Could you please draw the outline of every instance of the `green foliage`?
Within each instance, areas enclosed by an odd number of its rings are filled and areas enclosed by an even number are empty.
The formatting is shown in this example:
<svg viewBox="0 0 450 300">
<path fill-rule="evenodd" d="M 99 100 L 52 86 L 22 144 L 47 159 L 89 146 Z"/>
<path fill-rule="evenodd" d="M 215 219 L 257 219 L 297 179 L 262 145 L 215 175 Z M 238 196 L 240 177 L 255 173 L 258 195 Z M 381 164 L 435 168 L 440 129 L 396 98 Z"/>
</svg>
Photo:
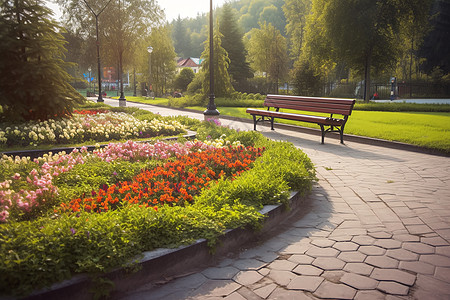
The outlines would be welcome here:
<svg viewBox="0 0 450 300">
<path fill-rule="evenodd" d="M 0 89 L 2 93 L 0 101 L 3 111 L 1 118 L 9 120 L 43 120 L 70 113 L 75 104 L 83 102 L 84 98 L 70 85 L 71 78 L 65 70 L 68 64 L 63 61 L 65 49 L 63 36 L 59 33 L 62 29 L 54 20 L 47 17 L 52 13 L 39 2 L 28 0 L 13 1 L 7 0 L 1 2 L 0 11 L 0 54 L 0 77 L 6 79 L 0 81 Z"/>
<path fill-rule="evenodd" d="M 316 73 L 314 69 L 311 65 L 307 60 L 299 59 L 296 63 L 292 71 L 293 75 L 293 84 L 295 88 L 294 94 L 295 93 L 299 95 L 310 96 L 321 96 L 323 93 L 323 81 L 321 75 Z"/>
<path fill-rule="evenodd" d="M 175 51 L 177 55 L 183 58 L 187 58 L 192 55 L 191 46 L 191 39 L 188 33 L 186 25 L 187 20 L 182 20 L 179 15 L 178 18 L 173 21 L 173 28 L 172 39 L 173 37 Z"/>
<path fill-rule="evenodd" d="M 243 41 L 243 35 L 237 23 L 237 11 L 232 8 L 230 3 L 224 3 L 219 19 L 220 31 L 223 36 L 222 39 L 222 46 L 227 51 L 230 61 L 229 67 L 228 71 L 233 81 L 233 85 L 236 89 L 236 86 L 240 87 L 244 86 L 247 79 L 253 77 L 253 74 L 250 68 L 249 64 L 246 60 L 247 51 L 246 50 Z"/>
<path fill-rule="evenodd" d="M 177 75 L 173 84 L 175 89 L 183 92 L 187 90 L 189 85 L 193 80 L 195 76 L 195 75 L 191 68 L 183 68 L 178 76 Z"/>
<path fill-rule="evenodd" d="M 152 29 L 148 43 L 152 45 L 153 51 L 150 56 L 151 64 L 150 62 L 151 71 L 146 73 L 151 75 L 150 82 L 153 89 L 157 96 L 164 96 L 167 92 L 168 86 L 168 82 L 174 77 L 176 69 L 176 61 L 175 63 L 176 54 L 172 43 L 170 29 L 168 26 L 160 26 L 160 27 Z"/>
<path fill-rule="evenodd" d="M 260 29 L 254 28 L 250 33 L 250 39 L 248 43 L 249 58 L 252 68 L 262 73 L 268 74 L 268 77 L 275 86 L 274 92 L 278 93 L 278 86 L 280 82 L 286 78 L 288 58 L 287 53 L 287 44 L 286 40 L 276 28 L 270 23 L 262 22 L 264 23 L 260 23 Z"/>
<path fill-rule="evenodd" d="M 234 91 L 228 71 L 228 67 L 230 62 L 227 51 L 222 46 L 222 35 L 220 32 L 218 22 L 214 29 L 213 39 L 214 55 L 213 54 L 214 74 L 214 94 L 217 96 L 226 96 L 230 94 Z M 208 97 L 210 93 L 210 42 L 209 37 L 205 44 L 205 49 L 202 55 L 203 60 L 201 72 L 203 74 L 202 89 L 203 95 Z"/>
<path fill-rule="evenodd" d="M 169 106 L 183 108 L 191 106 L 202 106 L 206 107 L 207 98 L 200 94 L 196 94 L 192 95 L 188 95 L 183 97 L 177 98 L 169 98 Z"/>
<path fill-rule="evenodd" d="M 201 93 L 202 89 L 202 84 L 205 79 L 206 74 L 204 72 L 200 72 L 196 74 L 192 81 L 188 86 L 187 88 L 187 92 L 192 95 L 197 93 Z"/>
</svg>

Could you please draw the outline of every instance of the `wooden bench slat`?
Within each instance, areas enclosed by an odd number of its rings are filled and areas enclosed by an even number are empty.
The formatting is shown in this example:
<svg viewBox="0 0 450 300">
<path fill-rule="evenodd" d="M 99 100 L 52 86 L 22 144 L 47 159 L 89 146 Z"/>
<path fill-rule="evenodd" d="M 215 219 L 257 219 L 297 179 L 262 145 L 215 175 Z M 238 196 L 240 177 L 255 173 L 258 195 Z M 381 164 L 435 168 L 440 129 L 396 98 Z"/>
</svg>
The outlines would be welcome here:
<svg viewBox="0 0 450 300">
<path fill-rule="evenodd" d="M 316 106 L 302 105 L 298 105 L 282 104 L 284 105 L 272 104 L 269 103 L 264 106 L 271 107 L 289 109 L 304 111 L 317 112 L 333 114 L 350 115 L 351 113 L 351 109 L 347 108 L 333 108 Z"/>
</svg>

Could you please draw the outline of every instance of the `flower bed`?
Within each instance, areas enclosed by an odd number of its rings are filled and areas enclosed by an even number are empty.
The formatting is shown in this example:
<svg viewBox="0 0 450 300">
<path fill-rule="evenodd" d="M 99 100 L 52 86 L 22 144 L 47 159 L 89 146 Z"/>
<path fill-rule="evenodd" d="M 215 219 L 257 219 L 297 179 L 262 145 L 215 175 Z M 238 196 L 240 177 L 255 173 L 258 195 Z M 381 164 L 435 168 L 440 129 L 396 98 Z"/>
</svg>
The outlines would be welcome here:
<svg viewBox="0 0 450 300">
<path fill-rule="evenodd" d="M 82 110 L 74 112 L 73 117 L 56 120 L 51 119 L 43 122 L 30 122 L 20 125 L 3 125 L 0 129 L 0 146 L 33 146 L 53 144 L 78 143 L 91 140 L 97 142 L 135 138 L 148 138 L 163 135 L 175 135 L 186 132 L 184 126 L 176 121 L 166 121 L 155 118 L 148 120 L 139 120 L 129 114 L 122 112 L 113 112 L 102 110 Z"/>
<path fill-rule="evenodd" d="M 0 202 L 3 218 L 0 227 L 0 294 L 26 294 L 34 290 L 80 273 L 98 274 L 131 263 L 141 252 L 163 247 L 173 247 L 204 238 L 213 246 L 218 237 L 227 229 L 249 226 L 256 228 L 260 226 L 262 215 L 257 211 L 265 204 L 286 203 L 291 189 L 307 192 L 314 178 L 314 169 L 306 155 L 288 143 L 269 141 L 256 132 L 236 132 L 207 123 L 197 128 L 200 136 L 211 136 L 208 142 L 190 141 L 183 143 L 157 142 L 153 144 L 131 142 L 111 144 L 105 148 L 89 153 L 84 149 L 67 154 L 48 155 L 36 160 L 3 157 L 0 166 Z M 228 142 L 223 134 L 228 134 Z"/>
</svg>

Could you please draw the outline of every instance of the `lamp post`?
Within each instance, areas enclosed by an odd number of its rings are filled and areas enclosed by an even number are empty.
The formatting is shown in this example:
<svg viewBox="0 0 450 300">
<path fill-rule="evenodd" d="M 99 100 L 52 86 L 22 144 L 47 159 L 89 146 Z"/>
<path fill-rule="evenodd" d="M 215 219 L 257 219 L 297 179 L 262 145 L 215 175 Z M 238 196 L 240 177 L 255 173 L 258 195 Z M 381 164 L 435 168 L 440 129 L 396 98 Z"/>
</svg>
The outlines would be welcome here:
<svg viewBox="0 0 450 300">
<path fill-rule="evenodd" d="M 210 36 L 210 46 L 209 44 L 210 49 L 209 66 L 210 76 L 209 81 L 210 79 L 210 89 L 209 102 L 207 106 L 207 110 L 204 111 L 204 117 L 205 119 L 216 118 L 220 114 L 216 107 L 214 100 L 215 100 L 214 89 L 214 54 L 213 47 L 214 49 L 213 32 L 213 5 L 212 0 L 210 0 Z"/>
<path fill-rule="evenodd" d="M 150 88 L 152 87 L 151 78 L 152 73 L 151 70 L 151 54 L 153 51 L 153 49 L 150 45 L 149 47 L 148 45 L 147 50 L 149 54 L 149 90 L 147 92 L 147 96 L 149 96 Z"/>
<path fill-rule="evenodd" d="M 107 6 L 112 0 L 109 0 L 107 4 L 97 13 L 94 12 L 94 11 L 89 5 L 86 0 L 84 0 L 85 3 L 94 16 L 96 21 L 96 43 L 97 53 L 98 73 L 98 84 L 99 92 L 97 102 L 104 102 L 102 95 L 101 73 L 101 69 L 100 50 L 99 34 L 98 23 L 98 18 L 99 16 L 104 10 Z"/>
<path fill-rule="evenodd" d="M 133 68 L 133 96 L 135 97 L 137 96 L 136 85 L 136 75 L 135 68 Z"/>
<path fill-rule="evenodd" d="M 125 107 L 126 105 L 126 99 L 124 95 L 123 86 L 123 42 L 121 39 L 120 43 L 119 54 L 119 78 L 120 90 L 119 107 Z M 119 16 L 120 28 L 122 29 L 122 26 L 121 19 Z M 119 14 L 120 16 L 120 8 L 121 10 L 120 0 L 119 1 Z"/>
</svg>

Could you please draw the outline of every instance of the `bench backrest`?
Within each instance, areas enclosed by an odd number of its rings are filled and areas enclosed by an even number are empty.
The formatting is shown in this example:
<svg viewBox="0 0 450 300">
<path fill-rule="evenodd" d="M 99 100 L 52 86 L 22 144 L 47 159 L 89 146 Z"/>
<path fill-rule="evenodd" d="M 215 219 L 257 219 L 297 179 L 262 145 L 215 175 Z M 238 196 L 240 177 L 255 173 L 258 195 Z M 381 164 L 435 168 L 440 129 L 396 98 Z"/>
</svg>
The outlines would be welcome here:
<svg viewBox="0 0 450 300">
<path fill-rule="evenodd" d="M 350 99 L 327 98 L 311 97 L 298 96 L 276 95 L 270 95 L 270 94 L 266 96 L 264 104 L 267 107 L 269 107 L 300 110 L 305 111 L 327 113 L 334 114 L 338 114 L 342 115 L 347 116 L 351 115 L 352 110 L 356 100 Z"/>
</svg>

